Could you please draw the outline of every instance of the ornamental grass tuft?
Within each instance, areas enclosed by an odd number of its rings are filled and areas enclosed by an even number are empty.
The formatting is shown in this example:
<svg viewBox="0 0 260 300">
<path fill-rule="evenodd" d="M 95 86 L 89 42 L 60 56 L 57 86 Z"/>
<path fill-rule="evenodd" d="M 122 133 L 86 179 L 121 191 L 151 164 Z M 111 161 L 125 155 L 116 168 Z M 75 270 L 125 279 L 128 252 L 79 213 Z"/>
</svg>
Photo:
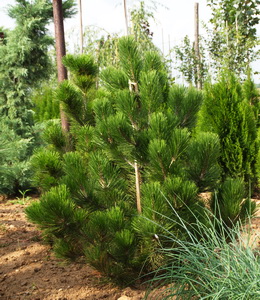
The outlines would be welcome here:
<svg viewBox="0 0 260 300">
<path fill-rule="evenodd" d="M 260 251 L 256 249 L 252 249 L 249 243 L 250 233 L 250 229 L 241 229 L 241 223 L 236 223 L 232 228 L 228 228 L 222 220 L 208 212 L 208 221 L 206 225 L 196 218 L 196 222 L 192 225 L 188 224 L 174 211 L 179 220 L 179 224 L 184 229 L 190 238 L 188 241 L 177 238 L 169 231 L 165 228 L 165 236 L 160 238 L 168 238 L 171 243 L 177 246 L 161 249 L 162 254 L 167 257 L 167 263 L 156 272 L 154 278 L 150 281 L 151 289 L 147 292 L 146 299 L 207 299 L 222 300 L 229 299 L 236 300 L 247 299 L 253 300 L 260 299 Z M 249 238 L 245 241 L 243 231 L 247 231 L 246 233 Z M 155 285 L 156 287 L 152 292 Z"/>
</svg>

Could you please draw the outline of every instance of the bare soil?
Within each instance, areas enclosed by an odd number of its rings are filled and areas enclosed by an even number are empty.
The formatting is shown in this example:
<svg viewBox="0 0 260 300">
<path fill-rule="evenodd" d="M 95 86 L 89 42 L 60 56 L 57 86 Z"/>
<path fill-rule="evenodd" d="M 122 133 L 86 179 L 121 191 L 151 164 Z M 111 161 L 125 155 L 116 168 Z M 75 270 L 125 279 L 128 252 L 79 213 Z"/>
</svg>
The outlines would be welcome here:
<svg viewBox="0 0 260 300">
<path fill-rule="evenodd" d="M 51 248 L 42 241 L 40 232 L 35 227 L 27 221 L 24 213 L 24 209 L 28 204 L 20 204 L 4 200 L 0 200 L 0 300 L 7 300 L 19 299 L 44 300 L 93 300 L 98 299 L 119 300 L 126 300 L 131 299 L 136 300 L 143 299 L 145 291 L 140 289 L 136 290 L 129 288 L 121 289 L 113 285 L 99 273 L 86 264 L 74 263 L 66 265 L 52 255 Z"/>
<path fill-rule="evenodd" d="M 93 300 L 97 299 L 120 300 L 136 300 L 143 299 L 146 290 L 129 288 L 121 289 L 113 285 L 104 277 L 100 273 L 83 263 L 74 263 L 66 265 L 52 255 L 51 248 L 42 241 L 40 232 L 35 227 L 27 221 L 24 213 L 24 209 L 28 203 L 21 203 L 21 201 L 0 200 L 0 300 L 24 299 L 39 300 Z M 251 237 L 251 241 L 254 248 L 260 248 L 260 209 L 253 220 L 251 226 L 253 233 Z M 260 204 L 260 200 L 256 201 Z"/>
</svg>

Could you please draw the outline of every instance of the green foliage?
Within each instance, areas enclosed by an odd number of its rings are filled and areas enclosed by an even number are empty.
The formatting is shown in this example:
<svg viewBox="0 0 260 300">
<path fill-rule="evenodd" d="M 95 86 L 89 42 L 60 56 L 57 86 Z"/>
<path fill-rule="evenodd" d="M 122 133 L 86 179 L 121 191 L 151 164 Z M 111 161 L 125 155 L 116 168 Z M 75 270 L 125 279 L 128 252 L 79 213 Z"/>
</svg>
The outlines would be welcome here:
<svg viewBox="0 0 260 300">
<path fill-rule="evenodd" d="M 222 219 L 223 224 L 229 227 L 233 227 L 237 222 L 244 222 L 247 218 L 247 217 L 253 213 L 256 207 L 256 203 L 247 198 L 244 201 L 245 193 L 245 189 L 244 184 L 242 179 L 236 178 L 235 179 L 231 178 L 227 178 L 223 183 L 212 196 L 211 206 L 214 213 L 217 217 Z"/>
<path fill-rule="evenodd" d="M 95 26 L 88 26 L 84 28 L 83 43 L 83 52 L 94 57 L 96 62 L 101 70 L 112 66 L 116 68 L 118 67 L 120 63 L 119 53 L 118 47 L 119 37 L 118 33 L 109 33 L 104 29 L 99 28 Z M 132 8 L 130 8 L 131 22 L 131 27 L 129 30 L 136 41 L 138 41 L 138 47 L 143 50 L 155 50 L 157 49 L 152 42 L 153 33 L 150 30 L 150 25 L 149 23 L 151 19 L 154 20 L 154 10 L 156 10 L 156 6 L 152 8 L 145 5 L 144 1 L 140 1 L 139 3 Z M 78 30 L 74 30 L 69 34 L 73 36 L 73 38 L 77 42 L 76 43 L 70 52 L 75 53 L 79 53 L 80 49 L 79 43 L 77 43 L 81 38 L 74 38 L 74 37 L 78 35 Z"/>
<path fill-rule="evenodd" d="M 59 102 L 55 101 L 54 88 L 55 87 L 51 87 L 48 85 L 42 85 L 41 87 L 34 91 L 33 95 L 32 96 L 32 101 L 34 105 L 33 109 L 35 113 L 34 116 L 34 121 L 37 122 L 43 122 L 52 119 L 57 119 L 60 117 L 60 113 Z"/>
<path fill-rule="evenodd" d="M 242 88 L 243 86 L 243 93 L 244 97 L 248 102 L 251 106 L 253 110 L 255 116 L 256 122 L 258 129 L 260 126 L 260 121 L 259 117 L 260 107 L 260 95 L 258 89 L 257 89 L 255 84 L 252 79 L 251 73 L 249 71 L 247 75 L 247 79 L 244 82 Z"/>
<path fill-rule="evenodd" d="M 189 143 L 190 135 L 187 129 L 183 129 L 175 128 L 170 135 L 168 130 L 168 137 L 164 139 L 162 137 L 160 140 L 160 135 L 156 138 L 152 139 L 149 144 L 148 151 L 148 156 L 152 173 L 149 172 L 149 176 L 154 179 L 166 179 L 168 175 L 173 174 L 180 174 L 184 175 L 182 171 L 183 158 L 186 151 Z M 148 168 L 150 170 L 149 165 Z"/>
<path fill-rule="evenodd" d="M 183 75 L 186 81 L 191 85 L 198 86 L 198 82 L 200 81 L 202 87 L 208 73 L 208 66 L 206 60 L 206 55 L 202 38 L 199 42 L 200 54 L 200 58 L 197 57 L 195 51 L 194 46 L 190 40 L 188 36 L 185 36 L 182 43 L 183 45 L 179 46 L 175 46 L 174 50 L 175 52 L 176 58 L 179 63 L 177 68 Z"/>
<path fill-rule="evenodd" d="M 205 133 L 201 132 L 194 138 L 189 146 L 187 153 L 187 157 L 189 178 L 194 181 L 201 191 L 205 191 L 210 190 L 217 186 L 219 178 L 220 178 L 221 170 L 217 162 L 220 155 L 220 144 L 219 139 L 217 135 L 212 133 Z"/>
<path fill-rule="evenodd" d="M 250 232 L 241 232 L 240 224 L 238 223 L 231 229 L 227 229 L 226 224 L 210 215 L 207 220 L 206 225 L 194 216 L 197 220 L 190 228 L 188 223 L 175 213 L 175 215 L 190 240 L 183 240 L 182 237 L 177 237 L 166 228 L 162 226 L 163 234 L 158 236 L 159 240 L 162 237 L 168 239 L 168 247 L 162 246 L 160 252 L 166 259 L 166 263 L 150 275 L 154 275 L 154 278 L 150 281 L 152 289 L 147 291 L 145 299 L 216 299 L 220 300 L 225 299 L 258 299 L 260 286 L 259 274 L 260 270 L 259 257 L 247 242 L 243 242 L 244 239 L 243 234 L 250 234 Z M 216 226 L 221 230 L 215 231 Z M 193 233 L 198 232 L 198 237 Z M 156 289 L 152 291 L 155 285 Z M 172 218 L 172 222 L 176 221 Z"/>
<path fill-rule="evenodd" d="M 213 59 L 215 69 L 219 70 L 224 66 L 238 75 L 242 75 L 247 73 L 250 63 L 256 59 L 260 52 L 256 50 L 258 42 L 256 27 L 260 20 L 259 15 L 260 12 L 259 7 L 259 1 L 251 0 L 250 1 L 246 0 L 239 1 L 235 0 L 229 1 L 231 0 L 218 1 L 208 0 L 208 5 L 211 9 L 212 13 L 212 18 L 209 20 L 213 27 L 207 31 L 209 36 L 207 43 L 209 48 L 210 54 Z"/>
<path fill-rule="evenodd" d="M 112 92 L 113 90 L 117 90 L 118 88 L 125 89 L 128 87 L 128 78 L 125 73 L 121 70 L 116 69 L 118 68 L 112 67 L 107 67 L 101 74 L 101 78 L 105 87 Z"/>
<path fill-rule="evenodd" d="M 81 231 L 88 217 L 88 211 L 84 210 L 79 210 L 73 201 L 71 201 L 71 196 L 65 185 L 61 185 L 58 187 L 51 188 L 49 192 L 45 193 L 42 197 L 40 202 L 35 202 L 26 208 L 26 213 L 29 220 L 38 225 L 38 227 L 42 230 L 45 237 L 54 244 L 54 248 L 58 255 L 70 259 L 80 256 L 82 252 L 81 240 L 84 236 Z"/>
<path fill-rule="evenodd" d="M 97 209 L 98 207 L 97 199 L 95 198 L 93 190 L 93 181 L 88 178 L 88 174 L 86 168 L 86 163 L 80 153 L 76 152 L 68 152 L 63 156 L 63 160 L 62 164 L 64 175 L 61 180 L 62 183 L 67 186 L 70 191 L 75 203 L 80 207 L 89 207 Z"/>
<path fill-rule="evenodd" d="M 205 215 L 205 207 L 199 196 L 200 191 L 212 191 L 220 180 L 219 157 L 219 139 L 215 133 L 195 133 L 198 112 L 202 102 L 202 93 L 192 88 L 169 86 L 167 71 L 160 55 L 156 52 L 142 52 L 133 37 L 123 37 L 118 43 L 118 54 L 121 59 L 118 69 L 111 67 L 101 72 L 101 80 L 99 92 L 95 90 L 96 69 L 90 56 L 67 56 L 64 60 L 72 75 L 70 81 L 65 81 L 57 90 L 56 97 L 62 102 L 71 121 L 70 133 L 67 137 L 58 126 L 54 124 L 46 128 L 45 139 L 48 143 L 44 151 L 35 156 L 35 164 L 39 185 L 45 183 L 43 201 L 31 214 L 29 209 L 29 217 L 43 229 L 54 245 L 54 250 L 59 257 L 74 259 L 83 254 L 90 264 L 116 281 L 128 282 L 139 275 L 156 269 L 165 263 L 165 258 L 159 250 L 161 246 L 172 246 L 164 236 L 163 227 L 176 237 L 180 237 L 184 240 L 190 240 L 191 236 L 181 227 L 180 217 L 195 235 L 201 235 L 192 226 L 197 219 L 205 225 L 208 221 Z M 38 214 L 45 214 L 50 208 L 49 225 L 45 223 Z M 141 211 L 136 209 L 138 195 L 141 200 Z M 80 84 L 85 80 L 91 82 L 90 86 Z"/>
<path fill-rule="evenodd" d="M 248 102 L 244 99 L 241 86 L 235 76 L 229 72 L 225 72 L 221 76 L 216 84 L 207 84 L 205 87 L 205 100 L 202 108 L 200 128 L 204 131 L 211 131 L 219 136 L 221 148 L 221 153 L 219 161 L 222 168 L 224 177 L 239 177 L 244 178 L 247 182 L 250 178 L 254 183 L 255 179 L 255 164 L 257 152 L 256 135 L 256 123 L 252 109 Z"/>
<path fill-rule="evenodd" d="M 40 12 L 41 17 L 42 21 L 46 21 L 50 22 L 53 16 L 53 12 L 52 1 L 50 0 L 34 0 L 34 2 L 33 3 L 27 0 L 16 0 L 17 4 L 10 7 L 9 6 L 8 14 L 10 17 L 15 19 L 17 24 L 20 25 L 24 23 L 24 15 L 31 15 L 31 14 L 37 17 L 37 14 Z M 77 12 L 76 8 L 76 4 L 74 0 L 62 0 L 62 4 L 63 16 L 65 18 L 70 18 L 74 16 Z M 35 22 L 39 22 L 41 18 L 36 18 Z"/>
<path fill-rule="evenodd" d="M 218 76 L 222 69 L 224 67 L 233 72 L 238 76 L 244 78 L 250 68 L 250 63 L 259 59 L 259 38 L 256 30 L 260 20 L 259 15 L 260 13 L 258 0 L 207 0 L 207 5 L 211 11 L 211 18 L 208 24 L 206 25 L 207 35 L 199 40 L 199 58 L 196 56 L 194 46 L 187 35 L 182 42 L 182 44 L 177 46 L 173 49 L 175 53 L 178 62 L 177 69 L 181 72 L 188 83 L 198 86 L 199 80 L 202 87 L 208 73 L 211 76 Z"/>
<path fill-rule="evenodd" d="M 91 95 L 91 90 L 94 86 L 98 70 L 96 65 L 92 56 L 88 55 L 82 55 L 76 56 L 68 55 L 63 58 L 64 64 L 72 74 L 72 82 L 64 80 L 60 85 L 56 92 L 56 99 L 61 102 L 64 110 L 68 115 L 71 119 L 75 120 L 78 124 L 82 126 L 88 122 L 91 124 L 93 119 L 91 108 L 92 102 L 89 95 Z"/>
<path fill-rule="evenodd" d="M 169 104 L 171 108 L 177 117 L 178 121 L 180 127 L 187 127 L 191 130 L 196 124 L 197 118 L 197 114 L 201 106 L 203 98 L 202 93 L 194 88 L 190 88 L 188 89 L 183 86 L 173 86 L 170 90 L 169 98 L 170 96 Z"/>
<path fill-rule="evenodd" d="M 46 124 L 45 130 L 43 134 L 43 139 L 47 144 L 51 144 L 54 149 L 59 152 L 64 153 L 66 152 L 69 147 L 68 142 L 67 134 L 64 132 L 62 130 L 59 122 L 51 121 Z"/>
<path fill-rule="evenodd" d="M 30 187 L 31 175 L 32 172 L 28 163 L 30 157 L 39 143 L 38 129 L 34 123 L 31 96 L 33 89 L 40 86 L 43 80 L 48 79 L 53 70 L 51 60 L 48 53 L 48 48 L 53 44 L 53 40 L 47 33 L 47 27 L 51 20 L 52 16 L 52 2 L 48 0 L 37 0 L 33 1 L 21 0 L 17 0 L 15 5 L 9 7 L 8 12 L 11 17 L 15 19 L 16 23 L 16 27 L 12 30 L 4 31 L 4 42 L 0 44 L 0 125 L 2 137 L 9 140 L 9 136 L 13 138 L 8 147 L 17 147 L 13 151 L 7 154 L 3 161 L 4 165 L 10 165 L 10 172 L 12 176 L 8 176 L 3 179 L 0 185 L 0 189 L 7 193 L 12 193 L 17 192 L 17 189 L 25 189 Z M 74 1 L 70 0 L 64 1 L 65 16 L 70 16 L 73 12 Z M 42 116 L 38 119 L 43 119 L 48 118 L 41 112 Z M 16 156 L 11 156 L 12 152 Z"/>
<path fill-rule="evenodd" d="M 0 194 L 6 194 L 8 195 L 18 193 L 19 189 L 25 189 L 32 186 L 31 177 L 32 170 L 31 172 L 30 164 L 27 158 L 28 156 L 28 152 L 31 146 L 31 142 L 30 139 L 22 139 L 16 135 L 14 131 L 9 130 L 7 127 L 3 126 L 0 130 Z"/>
<path fill-rule="evenodd" d="M 151 31 L 149 21 L 150 19 L 154 20 L 154 16 L 153 11 L 149 8 L 145 7 L 145 3 L 144 1 L 140 1 L 140 7 L 135 7 L 130 11 L 132 27 L 130 29 L 131 33 L 134 37 L 135 39 L 144 50 L 156 50 L 155 46 L 152 42 L 153 34 Z"/>
<path fill-rule="evenodd" d="M 57 188 L 53 188 L 47 193 L 43 195 L 40 202 L 34 202 L 30 207 L 26 209 L 27 215 L 31 221 L 40 224 L 41 229 L 45 230 L 45 233 L 51 234 L 53 236 L 58 238 L 62 236 L 67 234 L 70 229 L 69 224 L 76 224 L 73 219 L 74 214 L 75 206 L 73 202 L 69 201 L 70 195 L 68 189 L 64 186 L 60 186 Z"/>
<path fill-rule="evenodd" d="M 76 56 L 67 54 L 63 59 L 63 64 L 70 70 L 73 75 L 78 76 L 82 76 L 84 75 L 85 77 L 90 76 L 96 76 L 98 72 L 98 68 L 94 61 L 93 57 L 89 55 L 80 55 Z"/>
<path fill-rule="evenodd" d="M 141 71 L 142 61 L 138 47 L 138 45 L 134 40 L 132 37 L 122 37 L 118 46 L 119 48 L 119 58 L 120 64 L 127 76 L 130 81 L 134 82 L 138 82 L 139 80 L 140 73 Z"/>
<path fill-rule="evenodd" d="M 81 119 L 82 115 L 81 113 L 83 104 L 84 104 L 83 99 L 79 90 L 75 89 L 75 87 L 68 81 L 64 80 L 60 85 L 56 95 L 57 99 L 58 99 L 63 102 L 63 107 L 67 114 L 71 117 L 73 116 L 76 120 L 78 122 L 82 125 L 85 123 L 85 118 Z"/>
<path fill-rule="evenodd" d="M 60 154 L 57 152 L 51 150 L 41 149 L 36 152 L 32 158 L 32 167 L 34 170 L 34 182 L 37 187 L 40 187 L 41 191 L 48 191 L 52 186 L 56 186 L 58 183 L 60 176 L 63 174 L 62 169 L 60 158 Z"/>
</svg>

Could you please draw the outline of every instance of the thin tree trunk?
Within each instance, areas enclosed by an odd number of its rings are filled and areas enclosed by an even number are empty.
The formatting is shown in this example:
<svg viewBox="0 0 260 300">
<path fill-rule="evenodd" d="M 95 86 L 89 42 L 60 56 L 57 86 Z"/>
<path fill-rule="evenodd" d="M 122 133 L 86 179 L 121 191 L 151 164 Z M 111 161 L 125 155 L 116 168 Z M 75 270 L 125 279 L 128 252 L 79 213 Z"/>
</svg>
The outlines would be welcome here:
<svg viewBox="0 0 260 300">
<path fill-rule="evenodd" d="M 199 3 L 195 3 L 195 12 L 194 10 L 195 16 L 195 39 L 194 46 L 195 54 L 197 61 L 197 69 L 196 67 L 197 73 L 197 88 L 200 89 L 202 88 L 201 72 L 200 61 L 200 57 L 199 40 Z"/>
<path fill-rule="evenodd" d="M 80 23 L 80 53 L 83 54 L 83 28 L 82 13 L 82 4 L 81 0 L 78 0 L 79 9 Z"/>
<path fill-rule="evenodd" d="M 62 5 L 62 0 L 53 0 L 53 9 L 54 25 L 55 29 L 56 51 L 57 67 L 58 77 L 58 82 L 60 82 L 66 79 L 67 79 L 67 71 L 65 67 L 62 63 L 62 57 L 66 55 L 65 41 L 64 30 L 63 20 Z M 61 125 L 63 130 L 65 131 L 69 131 L 69 123 L 67 118 L 64 112 L 60 106 Z"/>
</svg>

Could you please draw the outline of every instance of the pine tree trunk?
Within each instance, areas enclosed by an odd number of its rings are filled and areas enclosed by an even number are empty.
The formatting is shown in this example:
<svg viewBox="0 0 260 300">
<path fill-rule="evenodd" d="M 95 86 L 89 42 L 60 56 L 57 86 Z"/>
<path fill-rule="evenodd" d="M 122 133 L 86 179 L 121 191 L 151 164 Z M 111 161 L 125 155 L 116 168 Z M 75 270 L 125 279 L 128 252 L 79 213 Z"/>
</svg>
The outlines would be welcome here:
<svg viewBox="0 0 260 300">
<path fill-rule="evenodd" d="M 64 28 L 63 21 L 62 4 L 62 0 L 53 0 L 53 13 L 55 30 L 56 50 L 57 67 L 58 77 L 58 82 L 60 82 L 66 79 L 67 79 L 67 71 L 65 67 L 62 63 L 62 57 L 66 55 L 65 41 Z M 64 112 L 60 106 L 61 125 L 63 130 L 65 131 L 69 131 L 69 123 L 67 118 Z"/>
</svg>

